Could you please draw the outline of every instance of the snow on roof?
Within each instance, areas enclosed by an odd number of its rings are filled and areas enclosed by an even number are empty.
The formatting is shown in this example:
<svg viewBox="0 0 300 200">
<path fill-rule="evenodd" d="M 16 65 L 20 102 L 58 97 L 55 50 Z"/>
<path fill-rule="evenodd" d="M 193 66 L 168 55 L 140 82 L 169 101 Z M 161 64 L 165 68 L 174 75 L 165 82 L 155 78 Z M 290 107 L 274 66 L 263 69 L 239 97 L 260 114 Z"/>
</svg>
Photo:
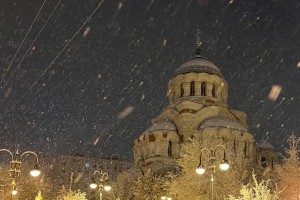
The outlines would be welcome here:
<svg viewBox="0 0 300 200">
<path fill-rule="evenodd" d="M 147 131 L 144 132 L 149 132 L 157 130 L 169 130 L 176 131 L 177 129 L 175 124 L 171 122 L 167 121 L 161 121 L 154 123 L 152 126 L 145 130 Z"/>
<path fill-rule="evenodd" d="M 192 73 L 205 73 L 218 75 L 219 77 L 223 77 L 220 71 L 213 63 L 209 61 L 205 58 L 200 56 L 197 56 L 189 61 L 184 63 L 176 70 L 175 75 L 176 76 L 181 74 Z"/>
<path fill-rule="evenodd" d="M 169 121 L 161 121 L 154 123 L 151 127 L 147 128 L 140 136 L 140 139 L 142 139 L 143 135 L 150 132 L 154 131 L 163 130 L 173 131 L 177 131 L 177 128 L 175 124 Z"/>
<path fill-rule="evenodd" d="M 208 127 L 218 127 L 229 128 L 238 130 L 243 131 L 247 131 L 247 129 L 242 125 L 229 119 L 224 118 L 214 117 L 215 118 L 210 118 L 204 121 L 199 128 L 200 129 L 202 129 Z"/>
<path fill-rule="evenodd" d="M 263 139 L 257 143 L 256 146 L 257 149 L 260 149 L 269 150 L 267 149 L 272 150 L 275 148 L 266 140 Z"/>
</svg>

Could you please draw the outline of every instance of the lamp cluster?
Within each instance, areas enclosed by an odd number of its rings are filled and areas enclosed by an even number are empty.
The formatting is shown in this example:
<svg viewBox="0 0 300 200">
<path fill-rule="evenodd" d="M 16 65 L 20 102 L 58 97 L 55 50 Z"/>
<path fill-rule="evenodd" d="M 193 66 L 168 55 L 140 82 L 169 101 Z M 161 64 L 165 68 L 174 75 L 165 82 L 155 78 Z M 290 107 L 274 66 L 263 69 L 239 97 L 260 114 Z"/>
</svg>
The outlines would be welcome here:
<svg viewBox="0 0 300 200">
<path fill-rule="evenodd" d="M 96 170 L 93 175 L 92 182 L 90 185 L 91 190 L 92 189 L 96 189 L 98 187 L 99 192 L 100 200 L 102 200 L 103 196 L 103 192 L 105 191 L 109 191 L 111 190 L 111 186 L 107 185 L 104 185 L 104 182 L 108 180 L 109 176 L 108 173 Z M 96 174 L 99 174 L 100 178 L 99 176 L 99 183 L 97 184 L 95 180 L 96 180 Z"/>
<path fill-rule="evenodd" d="M 205 169 L 203 164 L 202 163 L 202 154 L 204 151 L 208 151 L 209 155 L 209 163 L 213 166 L 209 166 L 214 168 L 216 166 L 214 165 L 216 158 L 216 151 L 218 148 L 222 148 L 223 150 L 223 159 L 220 164 L 219 167 L 220 169 L 224 171 L 228 170 L 230 166 L 226 158 L 226 151 L 224 147 L 225 146 L 219 145 L 218 144 L 215 148 L 210 150 L 206 148 L 203 148 L 200 153 L 200 159 L 198 167 L 196 169 L 196 173 L 201 175 L 205 173 L 206 169 Z"/>
<path fill-rule="evenodd" d="M 219 147 L 220 148 L 223 150 L 223 159 L 219 165 L 219 168 L 224 171 L 228 170 L 230 166 L 226 158 L 226 150 L 224 146 L 222 145 L 218 145 L 213 149 L 211 149 L 203 148 L 200 153 L 200 159 L 198 167 L 196 169 L 196 173 L 201 175 L 205 173 L 206 169 L 205 169 L 203 164 L 202 163 L 202 153 L 205 151 L 207 151 L 209 156 L 209 169 L 211 169 L 212 170 L 211 175 L 211 197 L 210 199 L 214 200 L 214 182 L 215 178 L 214 177 L 215 171 L 216 165 L 215 167 L 216 157 L 216 151 Z"/>
<path fill-rule="evenodd" d="M 227 160 L 222 160 L 222 161 L 219 166 L 220 169 L 224 171 L 227 171 L 228 170 L 230 166 Z M 200 175 L 204 174 L 206 170 L 205 169 L 203 165 L 204 164 L 199 164 L 199 165 L 196 169 L 197 174 L 201 174 Z"/>
<path fill-rule="evenodd" d="M 38 177 L 39 176 L 41 172 L 38 166 L 38 157 L 36 153 L 32 151 L 27 151 L 21 154 L 21 156 L 19 156 L 19 151 L 17 150 L 15 154 L 15 157 L 14 155 L 10 150 L 6 149 L 0 149 L 0 152 L 5 152 L 10 154 L 11 156 L 10 167 L 9 172 L 9 176 L 12 180 L 12 185 L 11 194 L 13 195 L 17 195 L 18 192 L 16 184 L 17 184 L 17 181 L 19 181 L 21 173 L 21 163 L 22 165 L 21 159 L 24 155 L 29 154 L 34 155 L 36 159 L 36 162 L 34 166 L 30 171 L 30 175 L 34 177 Z"/>
</svg>

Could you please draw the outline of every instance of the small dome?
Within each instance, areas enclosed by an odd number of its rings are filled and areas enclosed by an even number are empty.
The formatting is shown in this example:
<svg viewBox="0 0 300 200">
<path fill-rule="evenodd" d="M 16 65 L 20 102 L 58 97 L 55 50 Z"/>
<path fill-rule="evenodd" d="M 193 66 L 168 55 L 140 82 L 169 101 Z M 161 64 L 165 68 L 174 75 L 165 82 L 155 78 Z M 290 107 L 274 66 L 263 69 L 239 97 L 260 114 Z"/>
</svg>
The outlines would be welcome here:
<svg viewBox="0 0 300 200">
<path fill-rule="evenodd" d="M 266 140 L 263 139 L 256 144 L 256 148 L 262 150 L 272 150 L 275 148 Z"/>
<path fill-rule="evenodd" d="M 210 118 L 203 122 L 199 128 L 199 129 L 203 129 L 207 127 L 220 127 L 233 129 L 243 131 L 247 131 L 247 129 L 242 125 L 236 122 L 232 121 L 229 119 L 222 118 L 216 117 L 212 118 Z"/>
<path fill-rule="evenodd" d="M 152 126 L 145 130 L 145 132 L 150 132 L 158 130 L 165 130 L 176 131 L 177 129 L 175 124 L 171 122 L 167 121 L 161 121 L 154 123 Z"/>
<path fill-rule="evenodd" d="M 176 70 L 175 75 L 176 76 L 183 74 L 190 73 L 205 73 L 217 75 L 222 78 L 223 77 L 220 70 L 211 62 L 209 61 L 205 58 L 198 55 L 197 56 L 189 61 L 184 63 Z"/>
</svg>

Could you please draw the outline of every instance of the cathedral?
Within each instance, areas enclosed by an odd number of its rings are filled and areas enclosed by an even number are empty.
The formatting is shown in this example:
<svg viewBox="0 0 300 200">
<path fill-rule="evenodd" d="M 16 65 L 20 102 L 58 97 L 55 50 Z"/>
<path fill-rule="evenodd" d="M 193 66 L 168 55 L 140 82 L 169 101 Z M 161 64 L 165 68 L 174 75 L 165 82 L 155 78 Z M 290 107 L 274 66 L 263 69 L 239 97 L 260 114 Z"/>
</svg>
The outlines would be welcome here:
<svg viewBox="0 0 300 200">
<path fill-rule="evenodd" d="M 263 168 L 272 166 L 276 158 L 276 154 L 271 144 L 264 140 L 255 144 L 254 135 L 249 132 L 247 121 L 247 115 L 243 112 L 230 108 L 227 102 L 229 86 L 222 73 L 217 66 L 201 55 L 200 44 L 198 42 L 195 56 L 190 60 L 180 65 L 175 72 L 173 77 L 168 84 L 167 95 L 169 102 L 168 106 L 156 117 L 151 121 L 152 125 L 141 134 L 134 142 L 133 150 L 135 166 L 149 168 L 156 172 L 164 172 L 176 169 L 178 166 L 177 159 L 180 158 L 182 145 L 196 138 L 200 141 L 199 154 L 202 148 L 213 149 L 217 146 L 222 146 L 224 150 L 224 158 L 226 153 L 226 162 L 241 164 L 252 163 Z"/>
</svg>

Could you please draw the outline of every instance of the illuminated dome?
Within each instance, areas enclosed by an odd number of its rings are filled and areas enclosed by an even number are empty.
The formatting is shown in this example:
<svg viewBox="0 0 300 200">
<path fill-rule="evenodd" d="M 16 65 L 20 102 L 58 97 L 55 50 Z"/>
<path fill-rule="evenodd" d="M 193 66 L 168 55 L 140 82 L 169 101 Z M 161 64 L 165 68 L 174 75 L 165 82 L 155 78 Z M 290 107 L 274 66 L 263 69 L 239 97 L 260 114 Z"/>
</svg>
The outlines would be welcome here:
<svg viewBox="0 0 300 200">
<path fill-rule="evenodd" d="M 205 58 L 199 55 L 197 55 L 194 58 L 184 63 L 176 70 L 175 75 L 176 76 L 183 74 L 192 73 L 204 73 L 213 74 L 223 78 L 223 77 L 219 69 L 211 62 Z"/>
</svg>

